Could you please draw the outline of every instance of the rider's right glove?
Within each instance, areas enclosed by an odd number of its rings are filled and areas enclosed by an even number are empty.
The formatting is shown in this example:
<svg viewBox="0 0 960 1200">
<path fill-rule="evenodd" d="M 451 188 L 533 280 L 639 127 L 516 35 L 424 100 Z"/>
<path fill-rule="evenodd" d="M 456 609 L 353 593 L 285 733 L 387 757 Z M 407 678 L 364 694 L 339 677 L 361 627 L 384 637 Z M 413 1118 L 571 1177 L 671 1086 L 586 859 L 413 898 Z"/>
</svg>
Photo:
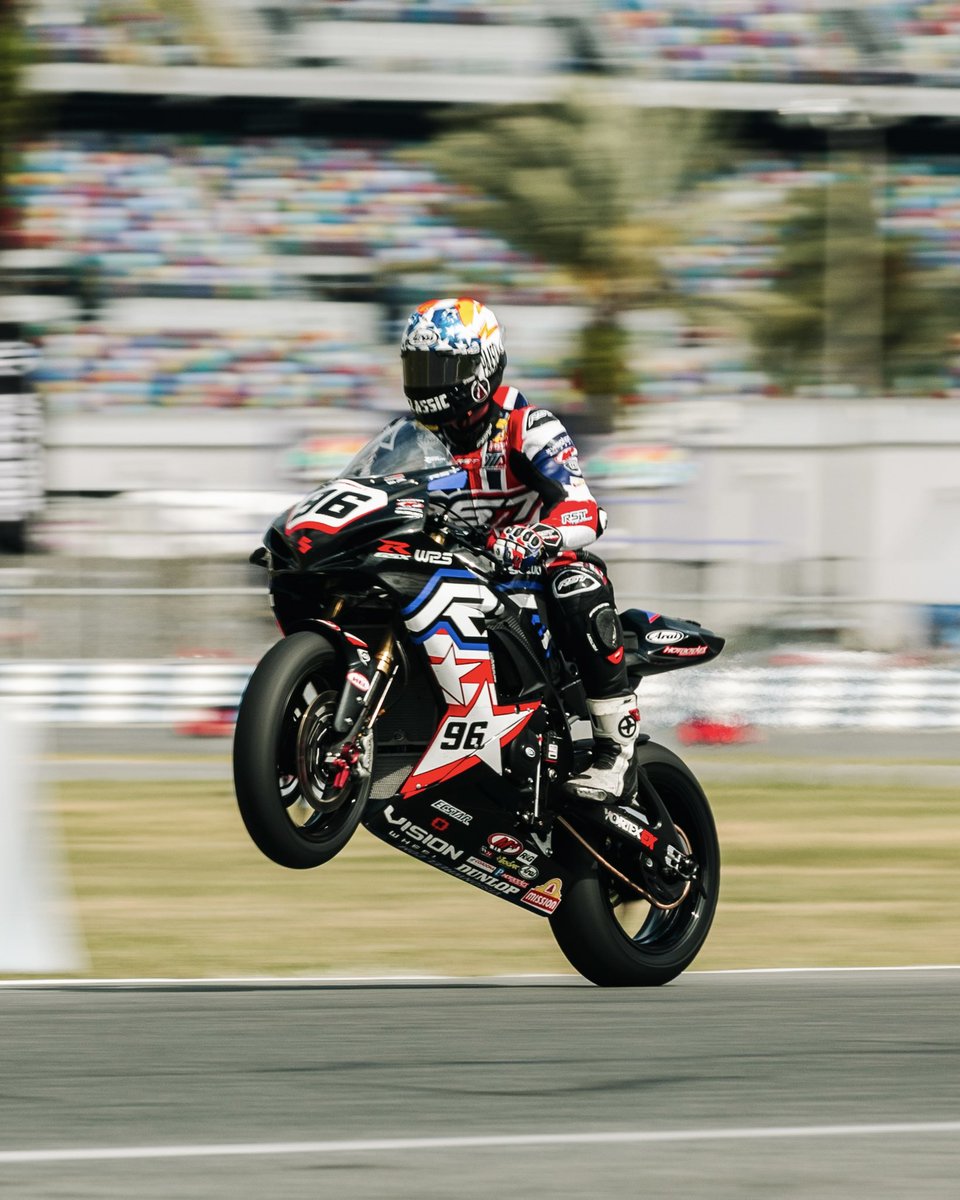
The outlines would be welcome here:
<svg viewBox="0 0 960 1200">
<path fill-rule="evenodd" d="M 510 572 L 519 573 L 532 570 L 539 565 L 543 556 L 545 545 L 543 537 L 532 527 L 520 525 L 510 525 L 498 532 L 491 532 L 486 545 L 494 557 Z"/>
</svg>

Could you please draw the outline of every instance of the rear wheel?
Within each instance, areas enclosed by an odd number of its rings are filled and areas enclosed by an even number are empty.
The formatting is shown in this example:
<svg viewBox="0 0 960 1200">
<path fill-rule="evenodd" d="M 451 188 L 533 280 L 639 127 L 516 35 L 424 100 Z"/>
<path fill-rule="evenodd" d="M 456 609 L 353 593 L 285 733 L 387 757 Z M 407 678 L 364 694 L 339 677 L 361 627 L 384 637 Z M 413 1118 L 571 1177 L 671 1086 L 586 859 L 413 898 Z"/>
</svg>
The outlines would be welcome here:
<svg viewBox="0 0 960 1200">
<path fill-rule="evenodd" d="M 346 845 L 359 823 L 370 788 L 372 737 L 366 739 L 358 762 L 341 788 L 333 788 L 323 767 L 329 754 L 343 743 L 331 726 L 343 680 L 334 648 L 317 634 L 305 631 L 292 634 L 271 648 L 253 672 L 240 704 L 234 741 L 234 782 L 240 813 L 252 840 L 265 855 L 282 866 L 297 869 L 316 867 L 330 860 Z"/>
<path fill-rule="evenodd" d="M 660 796 L 701 870 L 686 896 L 672 909 L 659 908 L 643 899 L 571 839 L 567 847 L 576 878 L 565 886 L 563 901 L 550 919 L 554 937 L 568 961 L 584 976 L 600 986 L 658 986 L 675 978 L 693 961 L 707 937 L 717 904 L 720 872 L 720 855 L 715 823 L 706 797 L 687 765 L 665 748 L 648 743 L 638 750 L 638 762 Z"/>
</svg>

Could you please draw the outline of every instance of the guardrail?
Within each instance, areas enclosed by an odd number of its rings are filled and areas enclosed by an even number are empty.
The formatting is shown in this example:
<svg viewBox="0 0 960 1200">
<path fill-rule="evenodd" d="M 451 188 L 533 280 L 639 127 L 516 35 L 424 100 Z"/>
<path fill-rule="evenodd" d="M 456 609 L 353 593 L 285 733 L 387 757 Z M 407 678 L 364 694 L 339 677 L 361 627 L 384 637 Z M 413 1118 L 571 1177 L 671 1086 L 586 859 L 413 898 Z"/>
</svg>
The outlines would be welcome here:
<svg viewBox="0 0 960 1200">
<path fill-rule="evenodd" d="M 731 665 L 662 675 L 645 680 L 640 690 L 640 706 L 645 718 L 655 725 L 678 724 L 696 718 L 769 728 L 960 729 L 960 668 L 804 665 L 785 667 Z M 6 703 L 17 715 L 40 722 L 57 723 L 181 726 L 196 722 L 231 720 L 254 663 L 210 660 L 77 660 L 0 662 L 0 703 Z"/>
<path fill-rule="evenodd" d="M 203 720 L 216 713 L 231 714 L 235 709 L 254 664 L 211 660 L 154 661 L 50 660 L 0 663 L 0 703 L 6 702 L 17 716 L 39 722 L 138 725 L 148 724 L 173 725 Z"/>
</svg>

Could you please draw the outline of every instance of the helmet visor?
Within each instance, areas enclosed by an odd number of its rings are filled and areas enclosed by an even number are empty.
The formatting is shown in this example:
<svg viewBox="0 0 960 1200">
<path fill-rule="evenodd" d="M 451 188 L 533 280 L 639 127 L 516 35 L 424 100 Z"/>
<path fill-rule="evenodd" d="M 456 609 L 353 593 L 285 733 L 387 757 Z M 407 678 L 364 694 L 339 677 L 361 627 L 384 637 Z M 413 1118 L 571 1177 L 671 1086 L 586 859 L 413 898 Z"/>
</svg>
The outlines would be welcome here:
<svg viewBox="0 0 960 1200">
<path fill-rule="evenodd" d="M 480 366 L 480 355 L 447 354 L 430 351 L 410 351 L 401 352 L 404 390 L 409 397 L 442 395 L 459 384 L 475 376 Z"/>
</svg>

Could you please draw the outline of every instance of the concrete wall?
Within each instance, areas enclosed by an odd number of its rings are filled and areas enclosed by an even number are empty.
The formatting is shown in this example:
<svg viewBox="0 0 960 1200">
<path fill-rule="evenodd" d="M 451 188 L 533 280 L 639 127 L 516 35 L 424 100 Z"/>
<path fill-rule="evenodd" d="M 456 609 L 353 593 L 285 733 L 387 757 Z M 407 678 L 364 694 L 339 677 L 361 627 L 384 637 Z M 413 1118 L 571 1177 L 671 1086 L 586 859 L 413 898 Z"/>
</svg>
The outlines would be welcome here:
<svg viewBox="0 0 960 1200">
<path fill-rule="evenodd" d="M 688 612 L 707 623 L 719 612 L 726 627 L 776 627 L 783 638 L 817 629 L 839 631 L 845 644 L 880 649 L 909 649 L 923 640 L 923 605 L 960 603 L 960 408 L 947 401 L 747 400 L 723 404 L 719 420 L 708 405 L 670 406 L 675 426 L 665 431 L 660 413 L 657 436 L 684 446 L 693 468 L 691 480 L 675 486 L 599 492 L 608 503 L 612 523 L 600 547 L 614 566 L 614 579 L 625 602 L 658 606 L 664 597 L 689 597 Z M 270 491 L 293 486 L 283 478 L 285 453 L 306 432 L 370 431 L 387 417 L 344 410 L 281 412 L 160 410 L 156 412 L 63 416 L 52 420 L 48 432 L 48 487 L 57 491 L 176 489 Z M 617 440 L 650 441 L 643 420 Z"/>
<path fill-rule="evenodd" d="M 386 417 L 345 409 L 287 410 L 244 410 L 180 408 L 52 415 L 47 422 L 47 490 L 53 492 L 127 492 L 144 489 L 273 490 L 288 483 L 286 456 L 296 441 L 313 434 L 371 433 L 385 423 Z"/>
<path fill-rule="evenodd" d="M 691 482 L 662 492 L 654 504 L 648 494 L 614 507 L 609 545 L 624 536 L 615 553 L 623 584 L 630 593 L 688 592 L 709 606 L 722 598 L 725 617 L 736 625 L 778 619 L 784 629 L 830 625 L 844 630 L 847 644 L 883 649 L 908 649 L 924 636 L 922 610 L 926 604 L 960 604 L 960 407 L 948 401 L 922 400 L 838 401 L 832 398 L 797 401 L 758 399 L 724 405 L 724 423 L 689 429 L 683 438 L 695 468 Z"/>
</svg>

